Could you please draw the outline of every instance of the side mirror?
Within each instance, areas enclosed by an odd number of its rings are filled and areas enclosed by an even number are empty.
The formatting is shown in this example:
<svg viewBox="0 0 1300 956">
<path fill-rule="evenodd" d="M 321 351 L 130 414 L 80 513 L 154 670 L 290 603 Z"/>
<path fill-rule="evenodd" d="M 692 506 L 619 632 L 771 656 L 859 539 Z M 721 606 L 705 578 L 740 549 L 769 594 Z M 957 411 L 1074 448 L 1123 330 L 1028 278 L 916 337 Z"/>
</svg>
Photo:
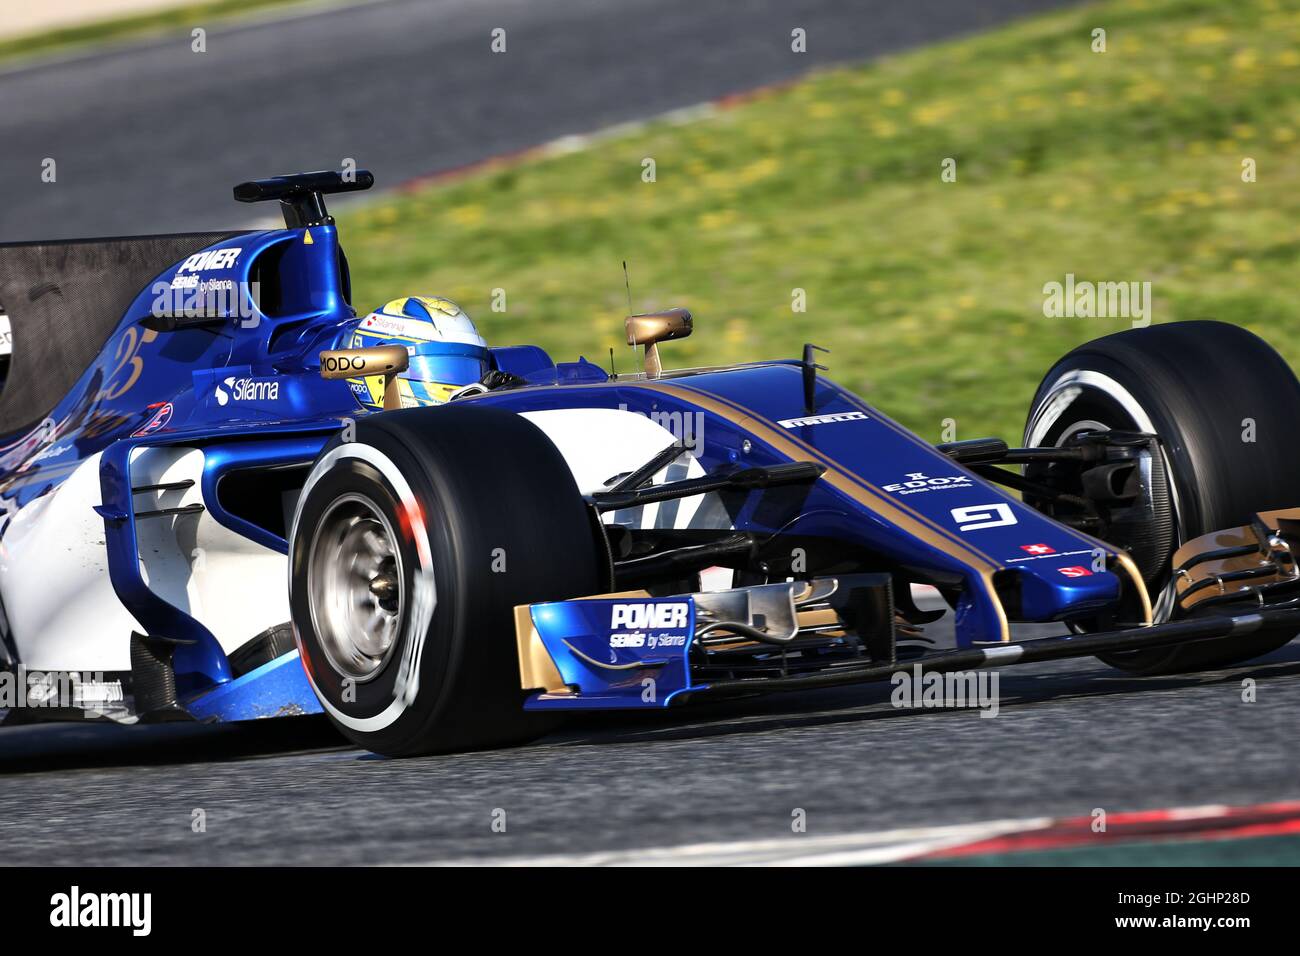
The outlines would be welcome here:
<svg viewBox="0 0 1300 956">
<path fill-rule="evenodd" d="M 322 351 L 320 357 L 322 378 L 331 380 L 348 379 L 378 375 L 384 375 L 384 410 L 390 410 L 402 408 L 396 376 L 409 367 L 409 355 L 403 346 L 378 346 L 370 347 Z"/>
<path fill-rule="evenodd" d="M 653 379 L 660 377 L 662 368 L 657 349 L 657 343 L 661 341 L 684 338 L 691 334 L 694 325 L 691 314 L 686 308 L 675 308 L 666 311 L 626 316 L 625 327 L 628 345 L 645 345 L 644 367 L 646 378 Z"/>
</svg>

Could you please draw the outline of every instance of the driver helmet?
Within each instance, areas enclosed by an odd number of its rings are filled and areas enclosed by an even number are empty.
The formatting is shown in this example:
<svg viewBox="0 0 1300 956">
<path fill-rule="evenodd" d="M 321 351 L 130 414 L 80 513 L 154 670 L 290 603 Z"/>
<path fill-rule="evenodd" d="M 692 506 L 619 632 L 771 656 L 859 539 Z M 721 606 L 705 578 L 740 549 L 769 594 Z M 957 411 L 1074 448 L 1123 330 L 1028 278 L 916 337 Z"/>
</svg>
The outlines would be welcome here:
<svg viewBox="0 0 1300 956">
<path fill-rule="evenodd" d="M 444 404 L 460 388 L 480 381 L 490 367 L 486 343 L 467 314 L 455 303 L 445 298 L 433 296 L 409 296 L 393 300 L 363 318 L 351 334 L 351 348 L 398 345 L 405 347 L 410 357 L 408 369 L 397 377 L 403 408 Z M 378 409 L 383 407 L 384 377 L 380 375 L 349 380 L 357 399 L 365 406 Z"/>
</svg>

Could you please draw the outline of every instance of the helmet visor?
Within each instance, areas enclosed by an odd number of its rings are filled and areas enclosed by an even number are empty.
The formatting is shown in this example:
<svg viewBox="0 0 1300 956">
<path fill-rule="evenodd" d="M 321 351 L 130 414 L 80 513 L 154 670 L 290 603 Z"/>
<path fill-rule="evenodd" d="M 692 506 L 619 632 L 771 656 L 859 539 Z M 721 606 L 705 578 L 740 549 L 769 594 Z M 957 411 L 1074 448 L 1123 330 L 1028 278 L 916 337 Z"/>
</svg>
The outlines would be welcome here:
<svg viewBox="0 0 1300 956">
<path fill-rule="evenodd" d="M 488 369 L 487 350 L 479 346 L 460 343 L 439 343 L 423 343 L 407 349 L 410 354 L 408 370 L 399 377 L 411 380 L 444 385 L 461 386 L 479 382 Z"/>
</svg>

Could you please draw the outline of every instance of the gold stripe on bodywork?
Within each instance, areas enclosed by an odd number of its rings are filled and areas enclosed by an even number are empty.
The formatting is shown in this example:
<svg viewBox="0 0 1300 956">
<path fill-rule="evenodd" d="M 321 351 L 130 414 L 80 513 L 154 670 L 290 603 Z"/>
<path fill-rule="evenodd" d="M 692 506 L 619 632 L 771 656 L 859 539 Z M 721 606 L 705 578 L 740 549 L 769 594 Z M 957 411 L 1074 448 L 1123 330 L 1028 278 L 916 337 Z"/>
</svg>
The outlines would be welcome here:
<svg viewBox="0 0 1300 956">
<path fill-rule="evenodd" d="M 521 688 L 526 691 L 540 690 L 550 694 L 568 694 L 568 689 L 554 661 L 544 645 L 532 622 L 530 605 L 519 605 L 514 608 L 516 637 L 520 674 Z"/>
<path fill-rule="evenodd" d="M 1128 575 L 1139 598 L 1143 616 L 1142 624 L 1151 624 L 1153 620 L 1153 611 L 1149 593 L 1138 568 L 1132 558 L 1125 552 L 1108 548 L 1102 549 L 1110 552 L 1114 560 Z"/>
<path fill-rule="evenodd" d="M 638 383 L 635 387 L 663 392 L 688 401 L 749 432 L 792 460 L 805 460 L 810 456 L 827 469 L 820 479 L 910 535 L 945 553 L 953 554 L 964 561 L 982 580 L 999 618 L 1002 643 L 1011 640 L 1007 616 L 993 585 L 992 577 L 1002 564 L 968 543 L 952 537 L 922 516 L 888 498 L 884 492 L 850 473 L 832 459 L 808 445 L 781 431 L 779 427 L 728 401 L 677 382 Z"/>
<path fill-rule="evenodd" d="M 573 601 L 586 601 L 606 599 L 618 599 L 622 598 L 633 599 L 648 599 L 653 597 L 649 591 L 644 589 L 613 592 L 591 595 L 587 595 L 577 598 L 569 599 Z"/>
<path fill-rule="evenodd" d="M 942 550 L 967 555 L 971 565 L 1001 569 L 1005 564 L 968 542 L 961 539 L 903 503 L 893 500 L 883 491 L 861 477 L 853 474 L 827 455 L 776 425 L 729 401 L 678 383 L 645 383 L 637 387 L 667 392 L 695 403 L 756 436 L 793 460 L 802 460 L 810 456 L 828 468 L 822 478 L 863 504 L 869 504 L 871 510 L 908 529 L 909 533 Z"/>
</svg>

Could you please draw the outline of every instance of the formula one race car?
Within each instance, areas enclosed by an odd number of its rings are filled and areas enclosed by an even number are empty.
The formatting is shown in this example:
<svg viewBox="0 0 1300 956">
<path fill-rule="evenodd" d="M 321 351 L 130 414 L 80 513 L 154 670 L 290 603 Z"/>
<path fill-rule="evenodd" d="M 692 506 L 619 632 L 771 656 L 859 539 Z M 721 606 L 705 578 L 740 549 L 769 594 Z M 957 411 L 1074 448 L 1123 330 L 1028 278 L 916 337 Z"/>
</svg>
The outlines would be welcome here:
<svg viewBox="0 0 1300 956">
<path fill-rule="evenodd" d="M 668 707 L 696 700 L 889 679 L 902 663 L 942 672 L 1092 654 L 1127 672 L 1151 674 L 1228 665 L 1268 652 L 1300 632 L 1300 578 L 1292 545 L 1299 533 L 1300 473 L 1300 383 L 1272 349 L 1248 331 L 1208 321 L 1127 330 L 1075 349 L 1049 371 L 1031 405 L 1023 448 L 992 438 L 931 445 L 823 376 L 812 345 L 797 359 L 664 372 L 657 344 L 692 331 L 685 309 L 628 317 L 627 342 L 644 348 L 644 372 L 614 375 L 584 360 L 555 363 L 541 348 L 367 344 L 350 301 L 348 265 L 322 197 L 371 185 L 365 172 L 291 175 L 240 185 L 236 199 L 280 202 L 286 229 L 0 246 L 0 298 L 13 325 L 0 416 L 0 596 L 5 614 L 0 654 L 9 719 L 238 720 L 322 711 L 357 744 L 389 756 L 502 744 L 539 735 L 564 710 Z M 433 352 L 463 363 L 471 377 L 427 404 L 412 389 Z M 912 585 L 932 586 L 955 613 L 956 650 L 931 649 L 923 630 L 944 612 L 915 604 Z M 1065 635 L 1017 641 L 1017 622 L 1060 622 Z"/>
</svg>

